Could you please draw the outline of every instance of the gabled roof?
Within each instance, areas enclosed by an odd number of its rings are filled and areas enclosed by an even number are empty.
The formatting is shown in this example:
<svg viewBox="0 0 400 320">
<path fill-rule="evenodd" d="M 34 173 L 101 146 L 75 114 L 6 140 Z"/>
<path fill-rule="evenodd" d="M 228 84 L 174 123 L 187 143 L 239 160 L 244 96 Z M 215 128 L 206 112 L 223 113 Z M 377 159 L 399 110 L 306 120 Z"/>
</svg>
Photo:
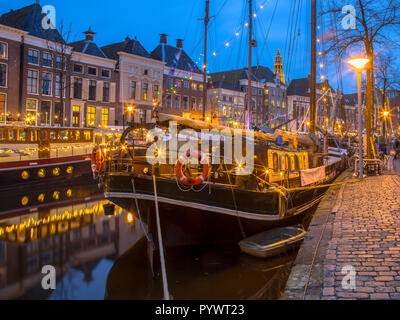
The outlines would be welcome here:
<svg viewBox="0 0 400 320">
<path fill-rule="evenodd" d="M 208 85 L 208 89 L 226 89 L 226 90 L 242 92 L 243 91 L 241 91 L 230 84 L 222 82 L 213 82 L 212 86 L 211 84 Z"/>
<path fill-rule="evenodd" d="M 358 104 L 358 95 L 357 93 L 354 93 L 350 94 L 345 94 L 343 95 L 343 99 L 344 105 L 351 106 L 357 106 Z M 362 93 L 362 104 L 365 104 L 366 98 L 366 94 L 364 93 Z"/>
<path fill-rule="evenodd" d="M 3 14 L 0 18 L 0 23 L 7 26 L 22 30 L 33 36 L 47 40 L 56 42 L 66 44 L 63 38 L 60 34 L 57 29 L 44 29 L 42 26 L 42 20 L 46 15 L 42 11 L 42 7 L 36 3 L 29 6 L 16 10 L 11 10 L 10 12 Z"/>
<path fill-rule="evenodd" d="M 100 49 L 94 41 L 90 40 L 83 40 L 75 42 L 68 44 L 73 47 L 74 51 L 75 51 L 99 57 L 106 58 L 107 58 L 106 54 Z"/>
<path fill-rule="evenodd" d="M 199 74 L 203 74 L 203 71 L 196 65 L 183 48 L 179 48 L 166 44 L 159 44 L 151 53 L 151 55 L 154 59 L 165 62 L 167 67 L 174 68 L 185 71 Z"/>
<path fill-rule="evenodd" d="M 136 38 L 131 40 L 128 36 L 125 40 L 125 41 L 104 46 L 101 49 L 106 55 L 109 58 L 116 60 L 118 60 L 118 52 L 124 52 L 147 58 L 151 58 L 151 56 L 148 52 Z"/>
<path fill-rule="evenodd" d="M 240 80 L 248 80 L 248 68 L 243 68 L 239 69 L 221 72 L 214 73 L 210 74 L 211 78 L 213 82 L 222 82 L 228 84 L 232 86 L 236 89 L 240 89 Z M 274 83 L 276 79 L 277 79 L 272 71 L 268 67 L 260 66 L 252 66 L 252 81 L 263 83 L 269 82 Z"/>
<path fill-rule="evenodd" d="M 299 96 L 309 97 L 310 95 L 310 79 L 309 77 L 307 78 L 293 79 L 290 84 L 287 91 L 287 95 L 290 96 L 296 95 Z M 328 81 L 320 83 L 316 83 L 316 89 L 317 89 L 322 91 L 324 86 L 325 87 L 331 88 L 332 92 L 336 92 L 335 91 L 330 85 Z"/>
</svg>

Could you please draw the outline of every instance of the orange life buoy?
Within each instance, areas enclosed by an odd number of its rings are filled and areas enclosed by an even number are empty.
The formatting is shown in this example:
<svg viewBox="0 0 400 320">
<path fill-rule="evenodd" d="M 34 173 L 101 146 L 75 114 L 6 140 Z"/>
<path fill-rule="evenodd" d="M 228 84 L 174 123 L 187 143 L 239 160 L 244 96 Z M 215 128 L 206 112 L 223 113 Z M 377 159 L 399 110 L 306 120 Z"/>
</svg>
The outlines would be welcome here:
<svg viewBox="0 0 400 320">
<path fill-rule="evenodd" d="M 106 168 L 106 151 L 103 146 L 101 146 L 97 145 L 93 150 L 91 156 L 91 167 L 93 174 L 100 174 L 104 172 Z"/>
<path fill-rule="evenodd" d="M 176 163 L 175 168 L 175 174 L 178 179 L 184 184 L 188 186 L 194 186 L 202 184 L 208 177 L 210 172 L 210 166 L 208 157 L 204 154 L 196 151 L 191 154 L 189 150 L 185 154 L 180 156 Z M 200 176 L 194 178 L 190 178 L 186 177 L 183 173 L 183 166 L 192 156 L 197 157 L 200 161 L 203 166 L 203 170 Z"/>
</svg>

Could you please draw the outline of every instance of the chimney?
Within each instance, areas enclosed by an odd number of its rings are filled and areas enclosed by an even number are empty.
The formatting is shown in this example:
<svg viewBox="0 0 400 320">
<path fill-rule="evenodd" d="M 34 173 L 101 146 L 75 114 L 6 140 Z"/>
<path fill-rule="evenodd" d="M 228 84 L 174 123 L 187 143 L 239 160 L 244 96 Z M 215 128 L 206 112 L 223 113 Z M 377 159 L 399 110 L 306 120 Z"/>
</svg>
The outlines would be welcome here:
<svg viewBox="0 0 400 320">
<path fill-rule="evenodd" d="M 167 34 L 160 34 L 160 44 L 167 44 Z"/>
<path fill-rule="evenodd" d="M 183 48 L 183 39 L 177 39 L 176 42 L 177 40 L 176 47 L 179 48 Z"/>
<path fill-rule="evenodd" d="M 96 33 L 92 31 L 90 25 L 89 28 L 87 31 L 83 32 L 85 34 L 86 38 L 86 40 L 88 40 L 93 41 L 94 37 L 94 36 Z"/>
</svg>

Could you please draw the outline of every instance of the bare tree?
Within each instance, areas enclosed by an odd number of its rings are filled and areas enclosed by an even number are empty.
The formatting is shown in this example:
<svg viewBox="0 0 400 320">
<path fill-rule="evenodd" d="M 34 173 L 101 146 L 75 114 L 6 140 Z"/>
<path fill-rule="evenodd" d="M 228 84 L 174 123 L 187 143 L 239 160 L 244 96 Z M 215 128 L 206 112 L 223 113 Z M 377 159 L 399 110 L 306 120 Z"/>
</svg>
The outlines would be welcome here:
<svg viewBox="0 0 400 320">
<path fill-rule="evenodd" d="M 387 53 L 383 53 L 377 57 L 376 62 L 375 69 L 375 73 L 376 83 L 378 87 L 382 94 L 382 100 L 383 106 L 386 102 L 387 98 L 387 90 L 398 89 L 400 88 L 400 81 L 398 78 L 398 71 L 396 67 L 396 62 L 393 54 Z"/>
<path fill-rule="evenodd" d="M 71 23 L 66 31 L 64 25 L 62 18 L 60 24 L 56 31 L 54 32 L 58 32 L 59 38 L 56 42 L 55 39 L 47 39 L 47 47 L 49 51 L 51 51 L 54 56 L 52 65 L 54 72 L 55 78 L 54 78 L 56 93 L 55 91 L 55 96 L 59 98 L 59 102 L 62 108 L 62 112 L 55 110 L 55 114 L 54 118 L 58 124 L 65 125 L 65 113 L 67 107 L 65 103 L 65 99 L 67 96 L 67 91 L 70 87 L 69 70 L 69 62 L 72 51 L 72 48 L 68 45 L 71 35 L 72 25 Z M 57 95 L 57 91 L 59 92 L 59 96 Z"/>
<path fill-rule="evenodd" d="M 354 0 L 353 4 L 356 10 L 355 18 L 356 24 L 354 29 L 345 29 L 342 24 L 342 19 L 336 19 L 335 31 L 331 33 L 332 36 L 325 40 L 329 44 L 327 52 L 342 58 L 349 54 L 351 50 L 362 50 L 371 61 L 367 69 L 366 100 L 366 117 L 367 147 L 368 159 L 372 156 L 371 138 L 372 134 L 372 117 L 374 90 L 374 53 L 377 51 L 385 51 L 392 47 L 397 46 L 396 37 L 400 34 L 396 29 L 400 24 L 400 0 Z M 342 16 L 342 8 L 350 3 L 348 0 L 329 0 L 325 4 L 322 15 L 334 15 L 335 17 Z"/>
</svg>

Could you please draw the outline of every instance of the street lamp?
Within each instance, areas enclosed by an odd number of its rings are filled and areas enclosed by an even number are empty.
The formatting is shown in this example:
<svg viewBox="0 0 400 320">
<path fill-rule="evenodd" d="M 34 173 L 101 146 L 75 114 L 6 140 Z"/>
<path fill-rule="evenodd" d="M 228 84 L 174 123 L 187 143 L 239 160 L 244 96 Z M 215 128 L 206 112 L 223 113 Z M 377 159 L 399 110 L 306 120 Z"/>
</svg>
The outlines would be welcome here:
<svg viewBox="0 0 400 320">
<path fill-rule="evenodd" d="M 126 109 L 128 112 L 128 123 L 129 121 L 130 115 L 133 109 L 133 106 L 132 105 L 128 105 L 126 108 Z M 125 130 L 125 110 L 123 110 L 123 130 Z"/>
<path fill-rule="evenodd" d="M 348 61 L 349 64 L 354 67 L 357 71 L 357 77 L 358 99 L 358 111 L 359 133 L 359 178 L 362 179 L 363 177 L 363 147 L 362 124 L 362 104 L 361 81 L 361 72 L 365 67 L 366 64 L 370 62 L 370 60 L 365 58 L 356 58 Z"/>
</svg>

